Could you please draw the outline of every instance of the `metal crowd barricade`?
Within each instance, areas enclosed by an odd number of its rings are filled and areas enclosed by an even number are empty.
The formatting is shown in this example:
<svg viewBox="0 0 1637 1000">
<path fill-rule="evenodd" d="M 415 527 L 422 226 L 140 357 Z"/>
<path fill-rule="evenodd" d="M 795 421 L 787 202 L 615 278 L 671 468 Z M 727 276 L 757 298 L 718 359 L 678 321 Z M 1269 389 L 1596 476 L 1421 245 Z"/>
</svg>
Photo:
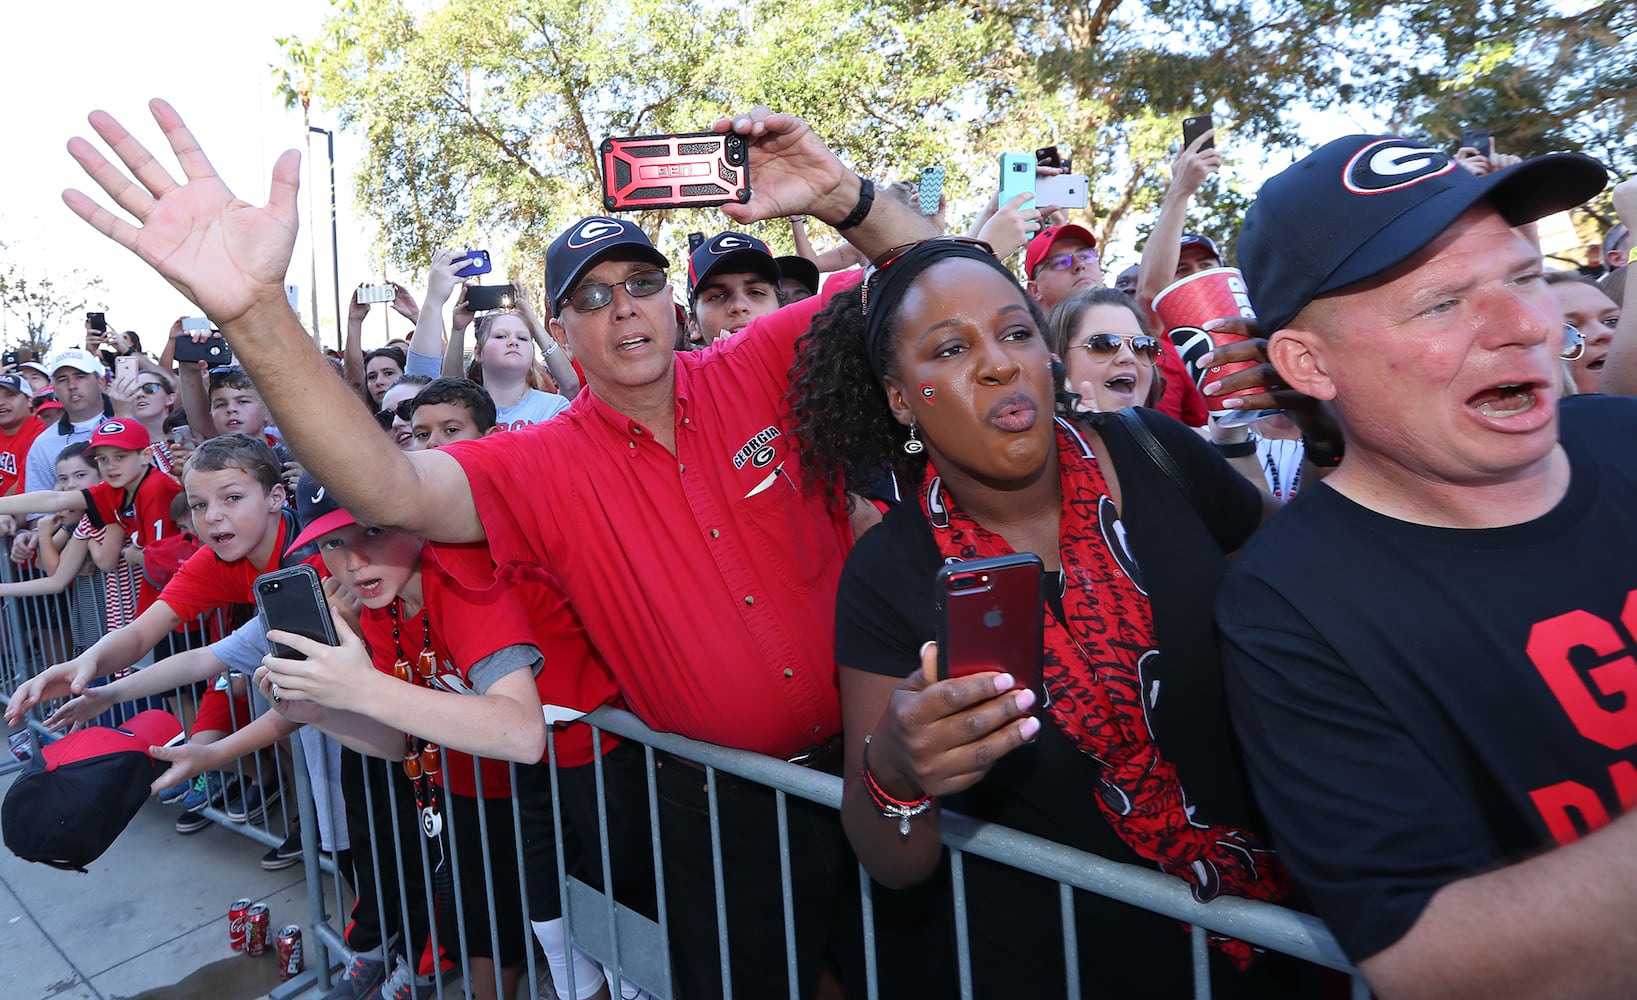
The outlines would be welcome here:
<svg viewBox="0 0 1637 1000">
<path fill-rule="evenodd" d="M 447 956 L 450 972 L 436 977 L 430 992 L 439 997 L 473 995 L 468 929 L 482 926 L 496 942 L 503 920 L 494 903 L 496 885 L 518 884 L 523 914 L 529 913 L 522 813 L 517 807 L 518 769 L 512 765 L 511 829 L 497 829 L 480 809 L 474 830 L 445 818 L 452 849 L 476 835 L 484 861 L 481 872 L 462 871 L 455 852 L 451 876 L 453 920 L 439 927 L 434 842 L 422 836 L 393 761 L 362 768 L 366 829 L 349 829 L 339 789 L 328 788 L 322 797 L 333 838 L 326 852 L 319 843 L 319 806 L 301 738 L 289 740 L 289 782 L 278 750 L 238 760 L 228 770 L 243 790 L 253 780 L 267 802 L 256 819 L 230 819 L 227 801 L 212 802 L 203 813 L 225 828 L 272 848 L 292 835 L 291 812 L 298 815 L 308 901 L 307 972 L 270 993 L 276 1000 L 327 993 L 332 980 L 330 956 L 348 952 L 343 929 L 355 897 L 340 839 L 350 833 L 353 862 L 368 857 L 374 876 L 368 896 L 381 920 L 388 972 L 419 921 L 430 954 Z M 623 977 L 661 999 L 672 995 L 656 752 L 702 765 L 709 811 L 718 936 L 725 995 L 762 995 L 769 984 L 732 984 L 723 873 L 734 860 L 723 856 L 719 833 L 718 776 L 728 775 L 773 789 L 781 848 L 786 953 L 795 953 L 788 819 L 789 796 L 839 809 L 842 779 L 778 760 L 652 731 L 626 712 L 603 707 L 579 722 L 643 746 L 648 814 L 657 909 L 651 917 L 578 878 L 561 876 L 556 884 L 567 939 L 606 967 L 612 980 Z M 1183 882 L 1153 870 L 1117 863 L 1027 834 L 945 812 L 940 828 L 950 854 L 960 997 L 973 996 L 963 867 L 968 856 L 983 858 L 1057 882 L 1069 997 L 1097 995 L 1096 984 L 1078 981 L 1074 890 L 1097 894 L 1190 924 L 1196 998 L 1210 998 L 1207 930 L 1351 975 L 1354 998 L 1368 997 L 1368 990 L 1317 918 L 1265 903 L 1226 896 L 1201 905 Z M 70 634 L 61 601 L 54 597 L 0 601 L 0 702 L 64 652 L 50 637 Z M 604 759 L 596 755 L 597 843 L 605 887 L 625 860 L 611 854 Z M 872 883 L 860 866 L 857 877 L 863 903 L 864 965 L 869 1000 L 881 995 L 872 914 Z M 531 933 L 524 927 L 525 957 L 520 996 L 554 997 Z M 561 790 L 553 740 L 548 747 L 555 849 L 559 872 L 566 871 Z M 200 698 L 197 684 L 164 696 L 192 732 Z M 518 870 L 494 871 L 494 847 L 502 837 L 510 839 Z M 483 882 L 486 911 L 471 912 L 464 888 L 472 878 Z M 52 737 L 39 724 L 57 704 L 48 702 L 29 713 L 36 739 Z M 251 717 L 269 709 L 253 691 L 247 698 Z M 0 558 L 0 582 L 17 579 L 16 567 Z M 800 986 L 793 962 L 784 989 L 797 997 Z M 230 699 L 232 729 L 248 722 Z M 314 743 L 327 763 L 333 749 L 326 737 Z M 566 997 L 576 989 L 571 963 L 568 981 L 557 985 Z M 102 586 L 100 575 L 81 578 L 74 586 Z M 0 761 L 0 774 L 18 766 L 8 753 Z M 479 797 L 483 775 L 473 766 Z"/>
<path fill-rule="evenodd" d="M 980 857 L 1058 882 L 1069 997 L 1098 996 L 1097 984 L 1078 981 L 1074 890 L 1097 894 L 1190 924 L 1196 998 L 1210 998 L 1207 931 L 1236 937 L 1263 948 L 1351 975 L 1353 998 L 1369 997 L 1369 990 L 1318 918 L 1266 903 L 1223 896 L 1207 904 L 1197 902 L 1184 882 L 1153 870 L 1111 861 L 1041 838 L 946 812 L 941 825 L 951 855 L 960 997 L 973 996 L 962 867 L 967 856 Z M 650 822 L 652 859 L 658 896 L 656 917 L 646 916 L 578 878 L 561 876 L 558 885 L 567 938 L 606 967 L 612 987 L 621 976 L 659 998 L 671 997 L 671 966 L 656 774 L 656 752 L 686 758 L 703 766 L 709 804 L 724 995 L 766 995 L 768 984 L 731 984 L 722 873 L 733 858 L 724 858 L 719 838 L 717 776 L 730 775 L 773 789 L 781 841 L 786 953 L 795 954 L 787 814 L 790 795 L 838 810 L 843 787 L 840 778 L 770 758 L 652 731 L 626 712 L 603 707 L 581 722 L 645 747 L 646 803 Z M 471 996 L 474 985 L 466 958 L 466 927 L 484 923 L 494 940 L 499 918 L 493 903 L 496 882 L 510 878 L 525 886 L 523 909 L 528 913 L 521 814 L 515 807 L 510 831 L 478 826 L 484 860 L 482 872 L 454 871 L 457 940 L 439 940 L 436 919 L 429 921 L 433 951 L 442 946 L 458 970 L 428 989 L 438 996 Z M 399 919 L 409 924 L 403 848 L 422 871 L 422 900 L 430 913 L 434 905 L 427 841 L 416 829 L 393 828 L 394 850 L 396 873 L 376 855 L 379 870 L 398 879 Z M 595 759 L 599 843 L 604 885 L 612 887 L 621 858 L 610 856 L 607 791 L 600 752 Z M 880 996 L 873 929 L 870 880 L 860 865 L 858 876 L 864 907 L 864 954 L 869 1000 Z M 519 996 L 554 998 L 531 937 Z M 558 867 L 564 869 L 563 814 L 553 740 L 548 751 Z M 337 918 L 345 920 L 345 910 L 314 912 L 315 935 L 340 952 L 345 948 Z M 520 870 L 493 871 L 491 847 L 498 836 L 513 838 Z M 466 912 L 461 886 L 474 877 L 483 881 L 489 906 L 485 913 Z M 794 998 L 800 989 L 793 963 L 784 989 Z M 309 877 L 317 880 L 316 854 L 307 853 Z M 573 996 L 577 983 L 556 984 L 564 996 Z M 396 808 L 394 787 L 388 784 L 387 807 Z M 344 897 L 337 891 L 324 894 L 326 904 Z M 475 831 L 452 830 L 457 840 Z M 514 806 L 517 773 L 513 765 Z"/>
</svg>

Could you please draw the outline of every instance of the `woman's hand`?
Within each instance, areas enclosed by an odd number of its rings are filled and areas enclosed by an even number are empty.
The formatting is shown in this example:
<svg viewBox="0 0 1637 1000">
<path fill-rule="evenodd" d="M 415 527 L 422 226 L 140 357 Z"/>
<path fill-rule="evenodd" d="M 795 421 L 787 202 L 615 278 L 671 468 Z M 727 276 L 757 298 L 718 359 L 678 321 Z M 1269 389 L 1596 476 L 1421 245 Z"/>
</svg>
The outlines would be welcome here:
<svg viewBox="0 0 1637 1000">
<path fill-rule="evenodd" d="M 326 708 L 366 713 L 371 701 L 369 694 L 372 685 L 392 679 L 374 669 L 368 652 L 339 609 L 331 608 L 331 615 L 340 643 L 333 646 L 277 629 L 267 632 L 268 643 L 281 643 L 304 655 L 306 660 L 282 658 L 270 654 L 263 659 L 268 686 L 264 691 L 278 704 L 285 702 L 308 702 Z"/>
<path fill-rule="evenodd" d="M 463 331 L 469 327 L 475 318 L 475 312 L 467 302 L 467 290 L 469 286 L 463 282 L 460 287 L 460 291 L 452 311 L 451 320 L 451 332 Z"/>
<path fill-rule="evenodd" d="M 921 651 L 921 668 L 899 683 L 873 732 L 867 753 L 871 775 L 892 797 L 909 800 L 925 795 L 940 796 L 961 791 L 977 783 L 1002 756 L 1037 737 L 1041 722 L 1028 714 L 1038 700 L 1034 691 L 1018 687 L 1011 674 L 989 672 L 936 681 L 937 644 L 928 641 Z"/>
<path fill-rule="evenodd" d="M 240 200 L 228 189 L 176 111 L 163 100 L 153 100 L 149 107 L 188 179 L 180 186 L 143 145 L 110 115 L 97 110 L 88 117 L 92 127 L 130 171 L 130 178 L 84 138 L 71 138 L 67 150 L 116 205 L 138 221 L 132 224 L 77 190 L 65 190 L 62 197 L 70 209 L 90 225 L 146 262 L 223 328 L 258 310 L 290 311 L 283 289 L 297 230 L 297 197 L 300 155 L 289 149 L 274 163 L 268 204 L 259 208 Z"/>
<path fill-rule="evenodd" d="M 1048 210 L 1033 205 L 1034 194 L 1025 191 L 1013 197 L 986 222 L 978 233 L 977 238 L 991 245 L 999 259 L 1005 260 L 1026 244 L 1041 229 L 1042 215 Z"/>
<path fill-rule="evenodd" d="M 434 253 L 429 269 L 427 292 L 425 303 L 428 308 L 440 308 L 448 299 L 455 286 L 463 281 L 457 273 L 466 263 L 468 258 L 467 251 L 439 250 Z"/>
<path fill-rule="evenodd" d="M 1250 339 L 1217 348 L 1200 356 L 1197 363 L 1200 370 L 1240 362 L 1253 362 L 1255 366 L 1204 383 L 1201 388 L 1205 396 L 1215 398 L 1246 390 L 1259 390 L 1246 395 L 1222 399 L 1224 409 L 1283 409 L 1300 427 L 1305 438 L 1311 441 L 1338 442 L 1342 439 L 1339 426 L 1330 412 L 1320 401 L 1285 385 L 1277 370 L 1269 361 L 1268 343 L 1256 321 L 1243 318 L 1222 318 L 1208 321 L 1204 328 L 1209 332 L 1225 331 L 1239 334 Z"/>
<path fill-rule="evenodd" d="M 361 283 L 349 299 L 347 314 L 347 322 L 350 329 L 361 328 L 362 323 L 369 313 L 372 307 L 371 303 L 360 302 L 358 293 L 367 287 L 368 283 Z"/>
<path fill-rule="evenodd" d="M 391 282 L 392 286 L 395 290 L 395 295 L 391 305 L 393 309 L 413 323 L 419 322 L 419 307 L 411 292 L 402 285 L 396 282 Z"/>
<path fill-rule="evenodd" d="M 107 394 L 113 404 L 116 417 L 128 420 L 135 420 L 134 406 L 139 394 L 138 374 L 134 373 L 117 376 L 108 387 Z"/>
</svg>

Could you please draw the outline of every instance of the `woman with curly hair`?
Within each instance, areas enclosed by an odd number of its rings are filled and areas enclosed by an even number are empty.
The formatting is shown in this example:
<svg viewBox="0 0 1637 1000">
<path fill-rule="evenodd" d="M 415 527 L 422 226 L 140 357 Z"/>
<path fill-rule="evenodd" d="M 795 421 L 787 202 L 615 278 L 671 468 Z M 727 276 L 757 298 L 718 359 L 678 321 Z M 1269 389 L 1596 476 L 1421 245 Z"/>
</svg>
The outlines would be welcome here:
<svg viewBox="0 0 1637 1000">
<path fill-rule="evenodd" d="M 810 481 L 843 505 L 843 488 L 893 473 L 905 498 L 852 549 L 838 589 L 837 646 L 846 748 L 843 823 L 861 863 L 882 884 L 902 888 L 940 876 L 939 814 L 944 807 L 1185 879 L 1202 901 L 1224 893 L 1274 900 L 1284 898 L 1291 884 L 1260 834 L 1229 728 L 1212 626 L 1212 605 L 1227 559 L 1261 523 L 1262 497 L 1192 431 L 1154 411 L 1133 411 L 1210 506 L 1198 506 L 1143 449 L 1118 416 L 1073 421 L 1057 413 L 1063 368 L 1047 347 L 1043 316 L 1009 271 L 979 242 L 945 238 L 885 254 L 857 289 L 837 295 L 799 346 L 791 399 L 794 431 Z M 997 671 L 937 681 L 933 582 L 941 565 L 1016 552 L 1036 552 L 1046 565 L 1044 683 L 1034 690 Z M 1057 884 L 967 856 L 964 864 L 976 996 L 1063 996 L 1066 986 Z M 1177 921 L 1076 892 L 1078 974 L 1102 996 L 1192 996 L 1189 936 Z M 1237 941 L 1218 941 L 1211 953 L 1217 996 L 1291 991 L 1267 981 L 1289 971 Z"/>
</svg>

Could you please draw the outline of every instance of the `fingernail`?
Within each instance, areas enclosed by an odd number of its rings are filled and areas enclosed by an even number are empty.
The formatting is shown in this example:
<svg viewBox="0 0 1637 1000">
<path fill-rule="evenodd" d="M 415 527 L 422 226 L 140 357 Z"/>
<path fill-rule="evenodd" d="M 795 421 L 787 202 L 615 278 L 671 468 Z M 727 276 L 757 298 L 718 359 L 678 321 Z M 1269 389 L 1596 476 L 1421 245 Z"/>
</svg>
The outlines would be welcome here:
<svg viewBox="0 0 1637 1000">
<path fill-rule="evenodd" d="M 1200 369 L 1206 369 L 1212 366 L 1214 359 L 1214 352 L 1207 352 L 1199 357 L 1195 362 L 1196 367 Z"/>
<path fill-rule="evenodd" d="M 1221 327 L 1225 321 L 1222 317 L 1218 317 L 1206 321 L 1201 327 L 1207 331 L 1213 331 Z"/>
<path fill-rule="evenodd" d="M 1015 685 L 1015 680 L 1013 676 L 1007 672 L 997 675 L 994 682 L 997 692 L 1004 692 L 1009 690 Z"/>
<path fill-rule="evenodd" d="M 748 116 L 741 116 L 735 120 L 735 128 L 741 128 L 748 127 L 750 120 Z"/>
<path fill-rule="evenodd" d="M 1221 381 L 1218 380 L 1207 383 L 1203 386 L 1201 391 L 1206 395 L 1214 395 L 1221 389 Z"/>
<path fill-rule="evenodd" d="M 1019 691 L 1015 698 L 1015 704 L 1018 710 L 1022 712 L 1027 712 L 1033 707 L 1036 701 L 1036 697 L 1033 691 L 1029 689 L 1024 689 Z"/>
<path fill-rule="evenodd" d="M 1236 409 L 1243 408 L 1245 402 L 1240 398 L 1228 398 L 1220 401 L 1224 409 Z"/>
<path fill-rule="evenodd" d="M 1040 730 L 1041 724 L 1039 720 L 1031 716 L 1025 719 L 1020 727 L 1020 731 L 1025 741 L 1033 742 Z"/>
</svg>

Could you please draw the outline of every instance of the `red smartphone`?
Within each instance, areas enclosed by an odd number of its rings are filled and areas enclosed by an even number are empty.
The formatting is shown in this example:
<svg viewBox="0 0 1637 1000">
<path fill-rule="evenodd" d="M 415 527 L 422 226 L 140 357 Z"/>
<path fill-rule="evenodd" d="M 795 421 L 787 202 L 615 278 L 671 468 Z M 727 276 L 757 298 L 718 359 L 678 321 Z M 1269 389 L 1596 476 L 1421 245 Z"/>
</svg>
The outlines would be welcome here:
<svg viewBox="0 0 1637 1000">
<path fill-rule="evenodd" d="M 993 670 L 1011 673 L 1022 687 L 1038 691 L 1042 682 L 1043 624 L 1043 563 L 1036 554 L 1023 553 L 947 565 L 939 570 L 936 583 L 938 674 L 940 680 Z"/>
<path fill-rule="evenodd" d="M 632 211 L 668 208 L 717 206 L 731 202 L 745 203 L 751 197 L 746 138 L 735 133 L 703 132 L 604 139 L 600 147 L 603 178 L 604 207 L 610 211 Z"/>
</svg>

